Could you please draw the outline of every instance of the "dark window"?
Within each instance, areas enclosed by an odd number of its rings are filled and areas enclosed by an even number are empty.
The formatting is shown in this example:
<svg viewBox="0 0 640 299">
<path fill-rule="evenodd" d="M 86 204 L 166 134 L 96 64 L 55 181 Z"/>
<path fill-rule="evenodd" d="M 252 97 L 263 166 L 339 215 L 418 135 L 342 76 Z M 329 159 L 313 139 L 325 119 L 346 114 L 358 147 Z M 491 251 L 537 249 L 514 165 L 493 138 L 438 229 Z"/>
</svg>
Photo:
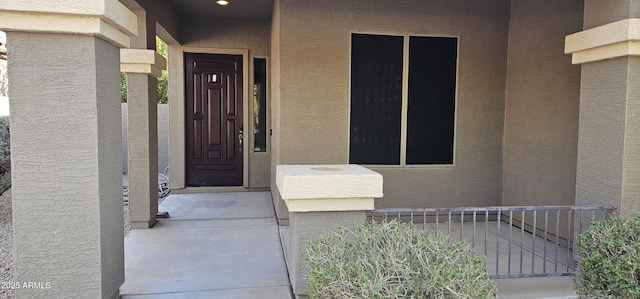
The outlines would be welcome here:
<svg viewBox="0 0 640 299">
<path fill-rule="evenodd" d="M 262 58 L 254 58 L 254 74 L 253 97 L 253 122 L 254 144 L 254 152 L 266 152 L 267 148 L 267 137 L 266 133 L 267 129 L 266 124 L 266 96 L 267 92 L 266 87 L 266 59 Z"/>
<path fill-rule="evenodd" d="M 455 102 L 457 58 L 457 38 L 439 37 L 408 37 L 408 66 L 404 62 L 405 36 L 394 36 L 359 34 L 352 34 L 351 70 L 350 163 L 376 165 L 402 165 L 453 164 Z M 408 78 L 404 78 L 407 85 L 407 98 L 403 100 L 403 70 L 407 70 Z M 406 111 L 406 123 L 403 123 L 403 111 Z M 401 148 L 406 148 L 406 152 L 402 153 Z M 406 139 L 402 137 L 406 131 Z"/>
<path fill-rule="evenodd" d="M 353 34 L 352 39 L 351 86 L 350 163 L 359 164 L 370 164 L 397 165 L 400 161 L 401 124 L 402 94 L 403 52 L 403 37 L 374 35 Z"/>
<path fill-rule="evenodd" d="M 409 74 L 407 120 L 407 131 L 406 164 L 453 164 L 455 98 L 456 84 L 457 43 L 456 38 L 434 37 L 411 37 L 409 47 Z"/>
</svg>

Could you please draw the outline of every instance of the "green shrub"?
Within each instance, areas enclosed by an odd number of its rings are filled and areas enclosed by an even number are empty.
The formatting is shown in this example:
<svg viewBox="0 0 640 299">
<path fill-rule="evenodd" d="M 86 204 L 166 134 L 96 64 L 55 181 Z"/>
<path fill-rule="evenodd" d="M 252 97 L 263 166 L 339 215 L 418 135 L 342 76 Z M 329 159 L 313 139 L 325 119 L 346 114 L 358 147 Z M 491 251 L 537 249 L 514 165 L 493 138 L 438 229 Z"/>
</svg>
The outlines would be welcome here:
<svg viewBox="0 0 640 299">
<path fill-rule="evenodd" d="M 497 292 L 494 282 L 487 277 L 487 257 L 475 254 L 467 242 L 449 241 L 445 235 L 412 229 L 407 225 L 394 222 L 379 224 L 365 224 L 352 230 L 341 228 L 334 232 L 323 235 L 307 245 L 305 259 L 308 264 L 307 270 L 310 298 L 457 298 L 486 298 L 495 297 Z"/>
<path fill-rule="evenodd" d="M 128 90 L 128 84 L 127 77 L 126 73 L 122 72 L 120 74 L 121 79 L 120 82 L 121 83 L 120 87 L 121 99 L 121 103 L 127 103 L 128 99 L 127 88 Z"/>
<path fill-rule="evenodd" d="M 11 162 L 10 139 L 9 120 L 9 116 L 0 116 L 0 194 L 7 190 L 11 185 Z"/>
<path fill-rule="evenodd" d="M 168 72 L 166 68 L 168 68 L 168 61 L 166 66 L 165 64 L 165 69 L 166 70 L 162 70 L 161 75 L 158 79 L 158 104 L 168 104 Z M 121 103 L 128 103 L 127 93 L 128 83 L 126 73 L 121 72 L 120 88 L 121 98 Z M 168 45 L 163 40 L 156 36 L 156 51 L 166 59 L 168 58 Z"/>
<path fill-rule="evenodd" d="M 609 221 L 594 221 L 588 229 L 581 233 L 578 240 L 579 256 L 574 280 L 578 294 L 583 298 L 640 298 L 640 215 L 629 219 L 622 219 L 615 214 Z"/>
</svg>

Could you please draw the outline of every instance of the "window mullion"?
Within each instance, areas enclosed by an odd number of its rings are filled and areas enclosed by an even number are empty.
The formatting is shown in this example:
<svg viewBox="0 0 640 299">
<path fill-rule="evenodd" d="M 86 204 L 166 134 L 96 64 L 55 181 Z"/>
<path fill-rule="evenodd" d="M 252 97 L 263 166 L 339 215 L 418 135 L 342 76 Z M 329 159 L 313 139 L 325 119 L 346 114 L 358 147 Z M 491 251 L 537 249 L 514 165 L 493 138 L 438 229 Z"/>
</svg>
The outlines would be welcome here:
<svg viewBox="0 0 640 299">
<path fill-rule="evenodd" d="M 409 75 L 409 36 L 404 34 L 403 59 L 402 89 L 402 98 L 401 121 L 401 128 L 400 159 L 400 165 L 405 167 L 406 163 L 407 134 L 408 104 L 408 97 Z"/>
</svg>

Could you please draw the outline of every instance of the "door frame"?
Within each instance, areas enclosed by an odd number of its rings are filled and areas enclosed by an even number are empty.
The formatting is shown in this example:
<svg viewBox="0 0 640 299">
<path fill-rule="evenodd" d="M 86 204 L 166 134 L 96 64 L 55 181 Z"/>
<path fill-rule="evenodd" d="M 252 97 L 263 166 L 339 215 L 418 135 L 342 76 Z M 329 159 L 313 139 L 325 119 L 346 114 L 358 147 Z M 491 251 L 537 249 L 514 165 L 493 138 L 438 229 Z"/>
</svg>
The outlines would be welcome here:
<svg viewBox="0 0 640 299">
<path fill-rule="evenodd" d="M 169 45 L 169 56 L 178 56 L 178 59 L 170 59 L 169 72 L 171 75 L 169 82 L 169 111 L 170 115 L 169 146 L 169 164 L 171 175 L 170 184 L 170 188 L 175 189 L 182 189 L 186 187 L 186 121 L 185 64 L 185 53 L 217 54 L 230 55 L 242 55 L 243 59 L 243 81 L 242 85 L 243 91 L 243 110 L 242 112 L 244 128 L 249 128 L 249 93 L 249 77 L 249 49 L 230 49 L 180 46 L 176 45 Z M 243 185 L 238 187 L 205 187 L 223 191 L 232 191 L 239 188 L 243 190 L 249 186 L 249 142 L 243 142 Z M 204 187 L 193 187 L 196 188 L 206 188 Z"/>
</svg>

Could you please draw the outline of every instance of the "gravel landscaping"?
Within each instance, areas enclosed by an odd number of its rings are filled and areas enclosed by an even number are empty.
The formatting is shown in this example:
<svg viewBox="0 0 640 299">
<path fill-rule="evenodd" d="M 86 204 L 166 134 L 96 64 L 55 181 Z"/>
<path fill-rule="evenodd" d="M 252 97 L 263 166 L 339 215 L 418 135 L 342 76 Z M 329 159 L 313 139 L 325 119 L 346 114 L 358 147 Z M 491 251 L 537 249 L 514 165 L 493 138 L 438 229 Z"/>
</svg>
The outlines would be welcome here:
<svg viewBox="0 0 640 299">
<path fill-rule="evenodd" d="M 13 266 L 13 260 L 12 247 L 13 243 L 12 222 L 11 190 L 9 189 L 0 196 L 0 282 L 8 282 L 13 280 L 13 274 L 12 270 Z M 14 293 L 10 290 L 0 289 L 0 298 L 14 298 Z"/>
</svg>

